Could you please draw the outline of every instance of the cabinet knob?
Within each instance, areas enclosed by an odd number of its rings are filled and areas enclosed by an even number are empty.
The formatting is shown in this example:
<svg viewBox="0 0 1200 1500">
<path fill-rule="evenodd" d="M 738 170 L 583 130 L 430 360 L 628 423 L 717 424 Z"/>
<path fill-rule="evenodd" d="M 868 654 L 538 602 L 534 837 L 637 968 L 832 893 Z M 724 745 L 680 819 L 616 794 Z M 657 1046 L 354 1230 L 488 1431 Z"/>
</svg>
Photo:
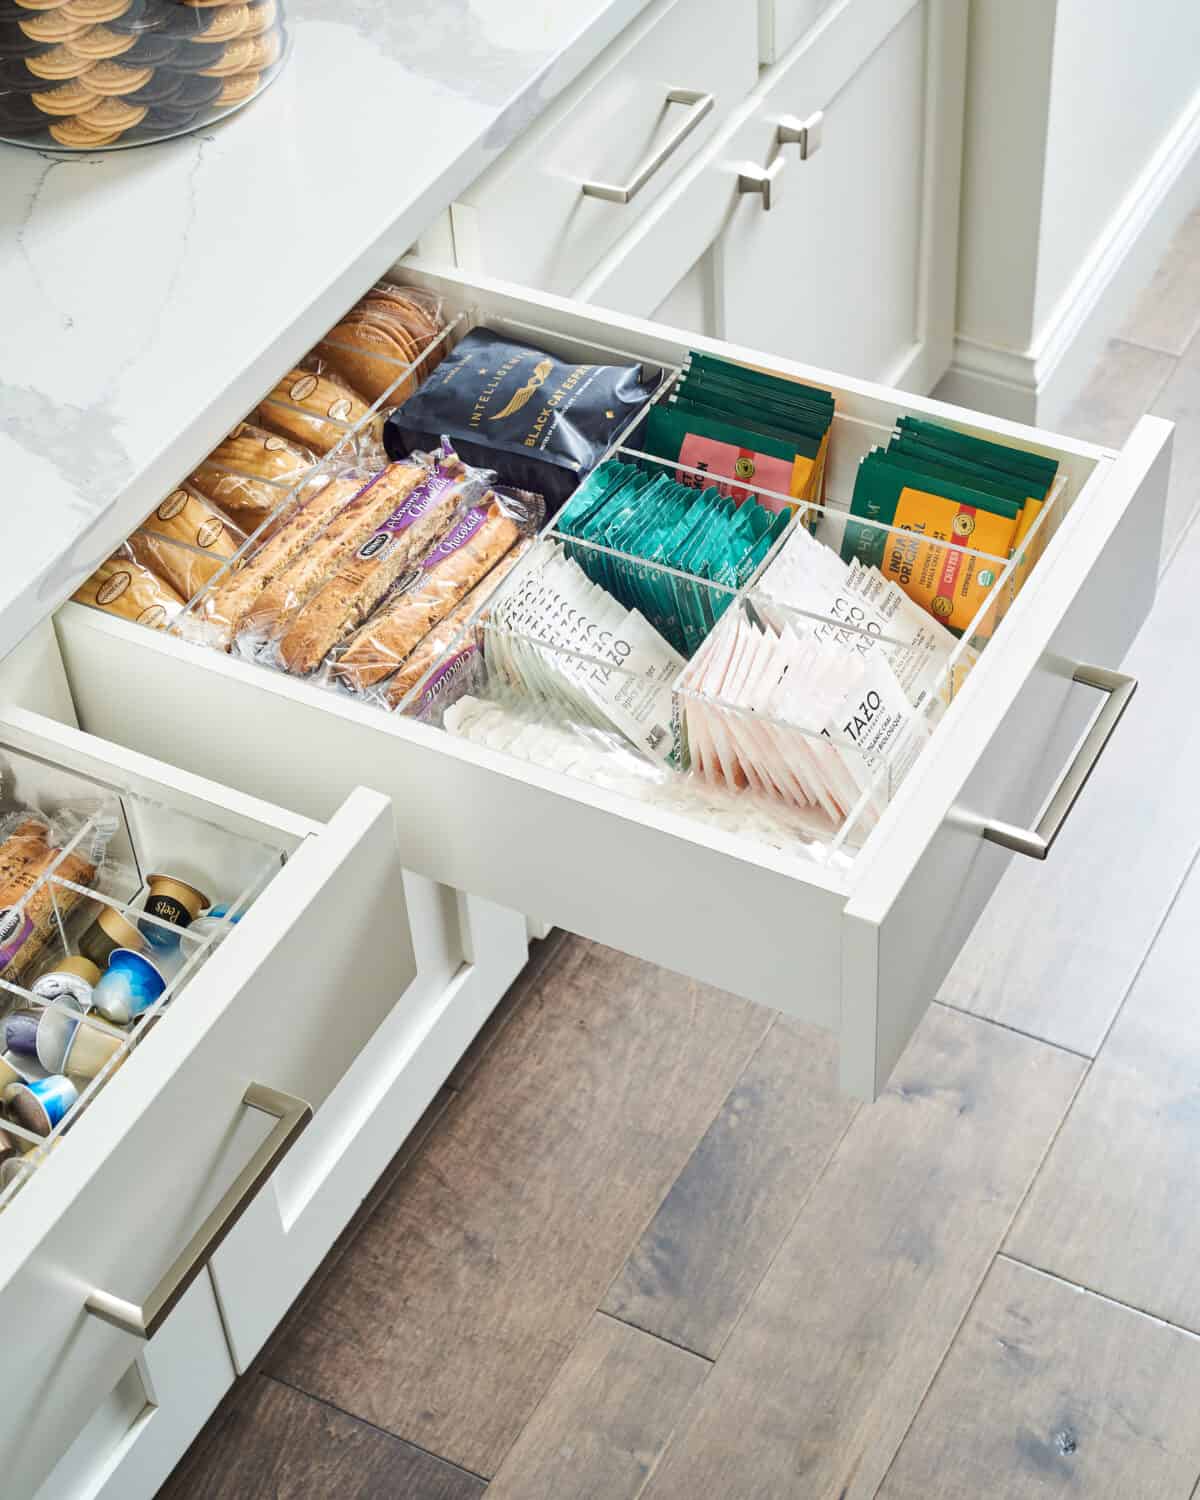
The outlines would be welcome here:
<svg viewBox="0 0 1200 1500">
<path fill-rule="evenodd" d="M 804 161 L 819 149 L 822 137 L 824 116 L 822 111 L 816 111 L 803 119 L 790 115 L 782 116 L 778 123 L 777 140 L 780 145 L 795 144 L 799 146 L 799 158 Z"/>
<path fill-rule="evenodd" d="M 786 166 L 786 159 L 781 156 L 775 159 L 768 168 L 747 165 L 740 171 L 737 180 L 737 190 L 739 194 L 757 194 L 761 196 L 763 210 L 768 211 L 778 203 L 782 174 Z"/>
</svg>

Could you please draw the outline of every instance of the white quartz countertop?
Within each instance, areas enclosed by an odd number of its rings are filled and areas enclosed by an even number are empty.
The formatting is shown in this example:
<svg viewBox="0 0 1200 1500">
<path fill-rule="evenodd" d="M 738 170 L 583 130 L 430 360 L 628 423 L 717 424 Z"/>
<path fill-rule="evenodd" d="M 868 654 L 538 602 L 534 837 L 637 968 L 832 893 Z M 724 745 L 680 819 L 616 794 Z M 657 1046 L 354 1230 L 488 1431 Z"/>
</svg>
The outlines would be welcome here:
<svg viewBox="0 0 1200 1500">
<path fill-rule="evenodd" d="M 277 82 L 243 111 L 190 137 L 125 151 L 64 158 L 0 143 L 0 658 L 51 612 L 340 313 L 646 6 L 649 0 L 338 0 L 287 0 L 293 53 Z"/>
</svg>

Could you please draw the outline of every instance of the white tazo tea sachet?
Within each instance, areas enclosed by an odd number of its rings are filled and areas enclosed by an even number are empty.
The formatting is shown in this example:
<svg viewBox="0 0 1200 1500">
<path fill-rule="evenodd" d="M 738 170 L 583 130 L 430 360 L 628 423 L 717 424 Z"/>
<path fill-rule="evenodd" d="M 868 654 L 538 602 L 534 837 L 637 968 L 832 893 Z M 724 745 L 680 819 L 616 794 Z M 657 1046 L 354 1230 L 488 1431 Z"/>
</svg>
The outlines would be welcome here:
<svg viewBox="0 0 1200 1500">
<path fill-rule="evenodd" d="M 485 648 L 489 667 L 503 685 L 543 705 L 564 718 L 618 734 L 647 755 L 665 762 L 673 752 L 671 688 L 685 661 L 636 610 L 630 611 L 588 578 L 556 542 L 541 541 L 516 585 L 497 602 L 486 621 Z"/>
</svg>

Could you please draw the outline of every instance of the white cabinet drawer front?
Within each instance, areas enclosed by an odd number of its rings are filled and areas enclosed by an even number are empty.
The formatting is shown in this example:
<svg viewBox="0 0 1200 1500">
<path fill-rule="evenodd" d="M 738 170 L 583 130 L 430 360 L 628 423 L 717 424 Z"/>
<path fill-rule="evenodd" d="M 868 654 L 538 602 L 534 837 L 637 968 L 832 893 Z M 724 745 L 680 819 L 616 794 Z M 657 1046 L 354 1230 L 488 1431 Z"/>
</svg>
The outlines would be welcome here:
<svg viewBox="0 0 1200 1500">
<path fill-rule="evenodd" d="M 577 290 L 579 298 L 642 316 L 650 316 L 703 251 L 712 251 L 706 269 L 714 332 L 736 342 L 912 389 L 930 389 L 949 361 L 953 318 L 965 38 L 964 13 L 955 0 L 848 0 L 827 10 L 800 48 L 767 74 L 746 107 L 653 209 L 613 246 Z M 747 188 L 741 174 L 774 169 L 771 208 Z M 821 118 L 806 155 L 786 136 L 790 123 Z"/>
<path fill-rule="evenodd" d="M 752 6 L 740 0 L 676 0 L 654 7 L 451 208 L 458 264 L 556 291 L 569 292 L 711 138 L 728 112 L 752 89 L 757 77 L 756 20 Z M 637 189 L 627 203 L 584 192 L 584 183 Z"/>
<path fill-rule="evenodd" d="M 801 38 L 837 0 L 760 0 L 760 36 L 761 60 L 768 64 L 779 61 L 791 46 Z"/>
<path fill-rule="evenodd" d="M 0 1218 L 0 1309 L 26 1372 L 0 1413 L 0 1461 L 13 1494 L 32 1494 L 137 1354 L 136 1339 L 84 1311 L 93 1290 L 142 1305 L 266 1135 L 267 1120 L 242 1106 L 248 1084 L 261 1083 L 320 1105 L 412 978 L 415 970 L 390 807 L 376 792 L 354 791 L 325 828 L 198 780 L 134 754 L 12 708 L 0 719 L 0 741 L 84 772 L 107 765 L 114 784 L 137 787 L 180 815 L 204 809 L 218 825 L 274 827 L 295 850 L 118 1072 L 99 1092 Z"/>
<path fill-rule="evenodd" d="M 876 1092 L 1000 873 L 1005 857 L 982 840 L 982 820 L 1026 821 L 1050 791 L 1079 713 L 1061 657 L 1113 667 L 1149 604 L 1170 426 L 1147 418 L 1122 455 L 765 355 L 505 286 L 406 267 L 398 270 L 499 329 L 516 326 L 582 358 L 615 348 L 656 363 L 677 364 L 692 346 L 834 389 L 838 411 L 830 455 L 829 494 L 848 500 L 860 452 L 905 412 L 937 418 L 1057 457 L 1071 501 L 1040 562 L 884 817 L 853 861 L 839 863 L 777 849 L 455 738 L 439 730 L 193 645 L 70 605 L 58 617 L 59 635 L 81 722 L 187 766 L 271 794 L 313 816 L 324 817 L 348 787 L 361 780 L 393 798 L 405 864 L 436 881 L 475 893 L 843 1033 L 843 1080 L 859 1094 Z M 951 848 L 961 882 L 940 886 L 941 847 Z M 253 724 L 254 740 L 270 754 L 252 756 L 228 724 Z M 905 964 L 880 958 L 894 941 L 904 946 Z"/>
</svg>

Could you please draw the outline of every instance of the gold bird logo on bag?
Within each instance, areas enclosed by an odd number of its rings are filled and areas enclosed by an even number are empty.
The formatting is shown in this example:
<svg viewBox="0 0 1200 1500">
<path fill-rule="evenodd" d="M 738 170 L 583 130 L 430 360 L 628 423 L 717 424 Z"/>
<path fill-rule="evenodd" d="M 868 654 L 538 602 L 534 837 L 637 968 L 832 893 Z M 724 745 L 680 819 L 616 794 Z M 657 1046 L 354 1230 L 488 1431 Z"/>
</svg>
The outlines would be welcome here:
<svg viewBox="0 0 1200 1500">
<path fill-rule="evenodd" d="M 553 361 L 547 359 L 538 362 L 529 380 L 515 392 L 503 409 L 488 419 L 494 422 L 502 420 L 518 412 L 528 403 L 550 374 L 553 368 Z"/>
</svg>

